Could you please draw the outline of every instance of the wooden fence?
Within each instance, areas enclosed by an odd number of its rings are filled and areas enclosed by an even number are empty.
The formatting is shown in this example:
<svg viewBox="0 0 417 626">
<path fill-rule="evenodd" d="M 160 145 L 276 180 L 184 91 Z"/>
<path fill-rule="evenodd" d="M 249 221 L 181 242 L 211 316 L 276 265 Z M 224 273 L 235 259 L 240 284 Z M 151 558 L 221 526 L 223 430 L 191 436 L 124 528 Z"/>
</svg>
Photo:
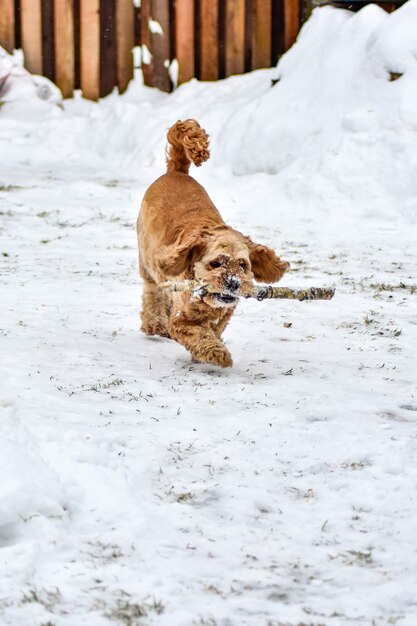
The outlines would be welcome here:
<svg viewBox="0 0 417 626">
<path fill-rule="evenodd" d="M 47 76 L 59 86 L 66 98 L 72 96 L 74 89 L 82 89 L 84 97 L 94 100 L 111 92 L 116 85 L 122 93 L 133 75 L 133 61 L 132 48 L 142 46 L 142 70 L 146 84 L 168 91 L 172 88 L 168 64 L 176 58 L 179 65 L 178 81 L 179 85 L 193 77 L 203 80 L 214 80 L 258 68 L 275 65 L 280 55 L 293 44 L 300 26 L 300 0 L 140 0 L 32 0 L 0 0 L 0 44 L 9 51 L 15 48 L 23 48 L 26 67 L 30 72 Z"/>
</svg>

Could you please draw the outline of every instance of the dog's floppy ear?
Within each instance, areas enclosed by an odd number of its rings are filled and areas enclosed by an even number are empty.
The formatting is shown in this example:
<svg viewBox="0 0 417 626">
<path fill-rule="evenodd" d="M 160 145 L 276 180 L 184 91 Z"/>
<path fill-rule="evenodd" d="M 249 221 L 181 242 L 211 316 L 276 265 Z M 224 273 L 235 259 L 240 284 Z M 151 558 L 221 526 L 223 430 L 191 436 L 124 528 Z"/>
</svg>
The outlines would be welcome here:
<svg viewBox="0 0 417 626">
<path fill-rule="evenodd" d="M 290 264 L 282 259 L 271 249 L 263 245 L 254 243 L 247 237 L 249 244 L 249 254 L 253 273 L 256 280 L 258 281 L 270 283 L 277 282 L 289 268 Z"/>
<path fill-rule="evenodd" d="M 196 259 L 203 254 L 204 243 L 199 233 L 192 233 L 178 241 L 166 247 L 159 257 L 157 262 L 162 273 L 167 276 L 177 276 L 191 269 Z"/>
</svg>

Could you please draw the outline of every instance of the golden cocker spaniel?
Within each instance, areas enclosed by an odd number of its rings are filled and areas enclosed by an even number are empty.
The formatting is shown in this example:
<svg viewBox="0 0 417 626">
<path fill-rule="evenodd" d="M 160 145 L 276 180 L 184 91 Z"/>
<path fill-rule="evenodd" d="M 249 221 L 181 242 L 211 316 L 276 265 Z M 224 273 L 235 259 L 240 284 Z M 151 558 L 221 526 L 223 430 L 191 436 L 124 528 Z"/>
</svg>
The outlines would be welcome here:
<svg viewBox="0 0 417 626">
<path fill-rule="evenodd" d="M 232 366 L 232 356 L 220 338 L 236 307 L 239 298 L 253 288 L 253 279 L 269 283 L 278 281 L 290 265 L 281 259 L 268 247 L 252 242 L 250 238 L 226 225 L 204 188 L 187 173 L 192 162 L 198 167 L 209 158 L 209 137 L 196 120 L 188 119 L 174 124 L 168 131 L 167 173 L 156 180 L 145 193 L 137 222 L 140 273 L 144 281 L 141 330 L 147 334 L 172 338 L 189 350 L 194 360 L 226 367 Z M 211 292 L 200 299 L 188 292 L 178 293 L 159 288 L 159 284 L 172 279 L 195 279 L 211 286 Z"/>
</svg>

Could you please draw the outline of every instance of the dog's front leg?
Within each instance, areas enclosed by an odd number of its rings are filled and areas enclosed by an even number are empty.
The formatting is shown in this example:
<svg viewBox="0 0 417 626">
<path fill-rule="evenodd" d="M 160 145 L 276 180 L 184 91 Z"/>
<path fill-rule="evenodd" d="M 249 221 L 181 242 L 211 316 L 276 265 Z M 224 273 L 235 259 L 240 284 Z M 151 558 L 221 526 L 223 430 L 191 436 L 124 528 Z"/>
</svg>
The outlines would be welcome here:
<svg viewBox="0 0 417 626">
<path fill-rule="evenodd" d="M 143 301 L 141 315 L 142 324 L 141 331 L 148 335 L 158 335 L 164 337 L 169 337 L 167 326 L 169 309 L 167 295 L 163 290 L 158 288 L 156 284 L 145 280 L 143 287 Z"/>
<path fill-rule="evenodd" d="M 184 302 L 178 302 L 179 298 L 173 308 L 170 318 L 169 325 L 169 335 L 188 350 L 189 350 L 194 360 L 214 364 L 223 368 L 232 366 L 233 362 L 229 351 L 220 339 L 213 331 L 207 312 L 205 313 L 204 308 L 208 305 L 190 305 L 184 306 Z"/>
<path fill-rule="evenodd" d="M 233 363 L 231 354 L 223 343 L 213 332 L 208 324 L 202 325 L 194 321 L 182 319 L 173 321 L 169 328 L 170 336 L 190 351 L 194 361 L 210 363 L 224 368 L 231 367 Z"/>
<path fill-rule="evenodd" d="M 224 310 L 221 315 L 219 320 L 213 325 L 213 330 L 215 334 L 220 339 L 222 335 L 232 316 L 234 312 L 235 308 L 229 308 Z"/>
</svg>

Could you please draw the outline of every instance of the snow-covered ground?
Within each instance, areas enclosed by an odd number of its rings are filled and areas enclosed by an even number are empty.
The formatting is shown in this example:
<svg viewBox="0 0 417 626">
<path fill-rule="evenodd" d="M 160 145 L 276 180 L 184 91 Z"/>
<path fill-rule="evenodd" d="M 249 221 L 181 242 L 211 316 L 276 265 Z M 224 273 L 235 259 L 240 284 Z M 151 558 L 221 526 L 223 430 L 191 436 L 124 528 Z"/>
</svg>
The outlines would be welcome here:
<svg viewBox="0 0 417 626">
<path fill-rule="evenodd" d="M 10 626 L 323 626 L 415 626 L 417 620 L 416 492 L 417 488 L 416 298 L 417 238 L 417 73 L 416 54 L 417 2 L 413 0 L 391 16 L 371 5 L 355 15 L 328 7 L 316 12 L 278 68 L 211 84 L 189 83 L 170 96 L 134 84 L 124 97 L 113 95 L 96 105 L 77 98 L 60 106 L 28 96 L 0 107 L 0 255 L 1 283 L 0 350 L 0 624 Z M 338 289 L 333 302 L 242 302 L 225 334 L 236 364 L 230 371 L 191 363 L 187 351 L 169 340 L 146 338 L 137 330 L 140 293 L 134 223 L 144 190 L 164 169 L 165 132 L 174 120 L 195 116 L 212 135 L 212 160 L 194 172 L 230 224 L 277 249 L 293 265 L 282 284 L 297 286 L 334 285 Z"/>
</svg>

